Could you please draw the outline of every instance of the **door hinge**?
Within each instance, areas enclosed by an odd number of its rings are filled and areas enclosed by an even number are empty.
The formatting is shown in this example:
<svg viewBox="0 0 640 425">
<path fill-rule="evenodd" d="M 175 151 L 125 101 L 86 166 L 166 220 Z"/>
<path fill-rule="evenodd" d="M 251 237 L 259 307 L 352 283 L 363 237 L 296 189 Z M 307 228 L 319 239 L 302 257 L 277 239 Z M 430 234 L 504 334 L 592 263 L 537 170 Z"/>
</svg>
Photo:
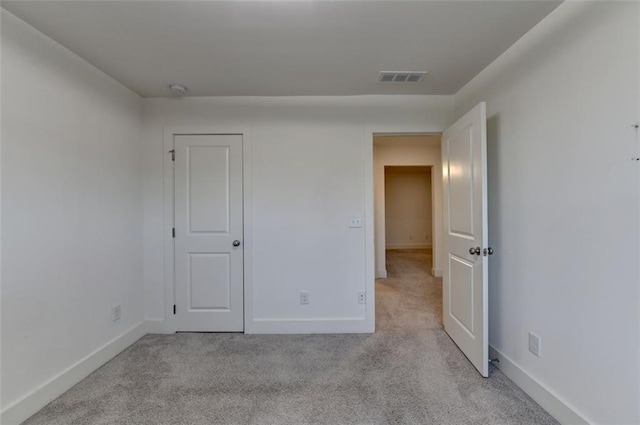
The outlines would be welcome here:
<svg viewBox="0 0 640 425">
<path fill-rule="evenodd" d="M 172 237 L 175 238 L 176 236 L 175 228 L 176 227 L 172 228 Z"/>
<path fill-rule="evenodd" d="M 175 161 L 175 149 L 173 149 L 169 151 L 169 154 L 171 154 L 171 157 L 172 161 Z"/>
<path fill-rule="evenodd" d="M 175 316 L 176 312 L 176 306 L 174 303 L 173 308 L 173 313 Z"/>
</svg>

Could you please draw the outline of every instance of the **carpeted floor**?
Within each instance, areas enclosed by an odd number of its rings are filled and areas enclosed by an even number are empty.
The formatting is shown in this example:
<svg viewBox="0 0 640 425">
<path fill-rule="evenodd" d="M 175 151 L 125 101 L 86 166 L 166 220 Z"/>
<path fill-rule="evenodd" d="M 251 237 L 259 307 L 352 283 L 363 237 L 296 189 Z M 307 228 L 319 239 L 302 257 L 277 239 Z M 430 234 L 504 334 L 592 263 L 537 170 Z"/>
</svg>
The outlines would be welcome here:
<svg viewBox="0 0 640 425">
<path fill-rule="evenodd" d="M 441 282 L 430 277 L 430 251 L 388 251 L 388 279 L 376 281 L 377 333 L 372 335 L 290 335 L 195 334 L 151 335 L 146 336 L 28 420 L 27 425 L 114 424 L 192 425 L 201 424 L 465 424 L 558 424 L 546 412 L 497 370 L 493 369 L 490 378 L 482 379 L 441 328 Z"/>
</svg>

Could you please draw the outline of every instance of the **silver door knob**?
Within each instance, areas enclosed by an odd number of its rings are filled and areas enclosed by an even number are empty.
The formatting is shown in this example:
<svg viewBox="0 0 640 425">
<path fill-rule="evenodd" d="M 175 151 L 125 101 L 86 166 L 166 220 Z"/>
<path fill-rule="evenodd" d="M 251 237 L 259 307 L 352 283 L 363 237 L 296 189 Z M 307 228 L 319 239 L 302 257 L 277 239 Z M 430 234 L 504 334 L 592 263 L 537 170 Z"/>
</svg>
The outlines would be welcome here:
<svg viewBox="0 0 640 425">
<path fill-rule="evenodd" d="M 480 255 L 481 253 L 481 248 L 479 247 L 473 248 L 473 247 L 469 249 L 469 253 L 472 255 Z"/>
<path fill-rule="evenodd" d="M 236 247 L 240 246 L 241 242 L 238 240 L 234 240 L 232 244 L 235 248 Z"/>
</svg>

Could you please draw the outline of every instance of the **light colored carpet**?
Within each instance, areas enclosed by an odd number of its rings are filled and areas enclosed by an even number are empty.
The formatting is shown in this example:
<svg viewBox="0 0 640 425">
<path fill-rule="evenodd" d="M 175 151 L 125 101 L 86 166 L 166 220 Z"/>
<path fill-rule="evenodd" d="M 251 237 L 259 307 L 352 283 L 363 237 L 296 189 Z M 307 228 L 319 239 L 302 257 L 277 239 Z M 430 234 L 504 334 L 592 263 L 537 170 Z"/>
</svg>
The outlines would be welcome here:
<svg viewBox="0 0 640 425">
<path fill-rule="evenodd" d="M 196 425 L 203 424 L 481 424 L 558 424 L 546 412 L 497 370 L 493 369 L 490 378 L 482 379 L 441 328 L 441 282 L 429 277 L 430 255 L 429 251 L 390 251 L 388 261 L 389 279 L 377 281 L 377 333 L 373 335 L 290 335 L 195 334 L 151 335 L 146 336 L 28 420 L 27 425 L 111 424 Z"/>
</svg>

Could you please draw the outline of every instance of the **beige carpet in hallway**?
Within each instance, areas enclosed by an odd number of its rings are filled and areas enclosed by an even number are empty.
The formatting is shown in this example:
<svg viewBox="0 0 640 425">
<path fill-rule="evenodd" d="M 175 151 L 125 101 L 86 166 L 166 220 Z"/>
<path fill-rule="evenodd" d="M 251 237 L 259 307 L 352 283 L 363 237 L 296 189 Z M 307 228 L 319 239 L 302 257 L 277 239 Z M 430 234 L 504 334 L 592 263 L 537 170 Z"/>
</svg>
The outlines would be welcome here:
<svg viewBox="0 0 640 425">
<path fill-rule="evenodd" d="M 280 335 L 202 334 L 147 335 L 31 418 L 26 425 L 116 424 L 121 425 L 289 424 L 294 425 L 452 424 L 505 425 L 558 424 L 555 420 L 501 373 L 493 368 L 489 379 L 482 379 L 441 328 L 441 284 L 429 276 L 430 259 L 427 251 L 394 251 L 389 254 L 388 279 L 377 281 L 377 333 L 372 335 Z"/>
<path fill-rule="evenodd" d="M 429 329 L 442 329 L 442 280 L 433 278 L 430 273 L 432 265 L 432 251 L 426 250 L 387 250 L 387 279 L 380 279 L 376 281 L 376 331 L 382 331 Z"/>
</svg>

